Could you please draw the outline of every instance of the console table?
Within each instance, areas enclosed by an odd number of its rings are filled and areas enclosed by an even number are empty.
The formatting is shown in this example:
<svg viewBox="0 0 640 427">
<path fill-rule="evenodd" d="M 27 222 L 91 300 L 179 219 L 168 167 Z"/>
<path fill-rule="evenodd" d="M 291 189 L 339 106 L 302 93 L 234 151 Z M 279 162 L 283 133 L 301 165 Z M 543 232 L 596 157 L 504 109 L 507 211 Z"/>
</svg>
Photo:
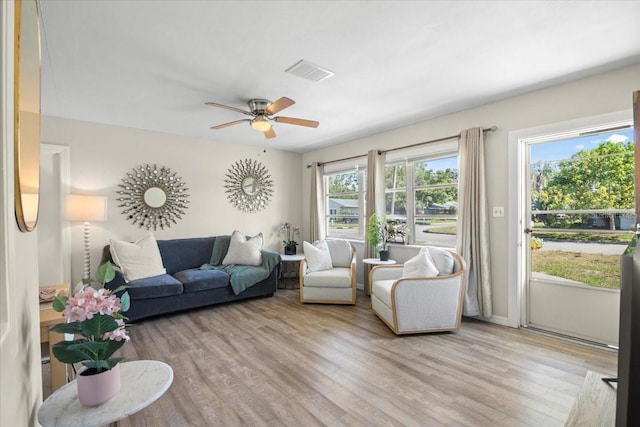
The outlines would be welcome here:
<svg viewBox="0 0 640 427">
<path fill-rule="evenodd" d="M 138 361 L 124 362 L 120 364 L 121 378 L 121 391 L 110 400 L 100 406 L 94 407 L 82 406 L 77 397 L 77 388 L 76 381 L 71 382 L 56 391 L 44 401 L 38 412 L 38 422 L 45 427 L 98 427 L 107 424 L 117 425 L 118 421 L 145 408 L 163 395 L 173 381 L 173 371 L 170 366 L 160 361 L 142 360 Z"/>
<path fill-rule="evenodd" d="M 53 302 L 41 302 L 39 314 L 40 320 L 40 344 L 48 344 L 48 350 L 50 369 L 51 392 L 53 392 L 67 383 L 67 368 L 65 364 L 59 361 L 54 357 L 52 347 L 56 343 L 64 340 L 64 334 L 57 333 L 50 330 L 53 326 L 59 323 L 63 323 L 65 320 L 62 313 L 55 311 L 52 307 Z M 69 284 L 49 285 L 44 288 L 51 289 L 55 289 L 60 296 L 69 296 Z"/>
</svg>

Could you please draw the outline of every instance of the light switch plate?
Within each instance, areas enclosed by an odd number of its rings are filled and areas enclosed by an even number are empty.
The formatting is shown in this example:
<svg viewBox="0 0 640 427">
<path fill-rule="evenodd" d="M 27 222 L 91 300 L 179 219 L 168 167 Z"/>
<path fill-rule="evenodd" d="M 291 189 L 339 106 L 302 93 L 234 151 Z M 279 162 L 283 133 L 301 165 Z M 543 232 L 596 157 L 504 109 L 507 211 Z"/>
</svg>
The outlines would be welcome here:
<svg viewBox="0 0 640 427">
<path fill-rule="evenodd" d="M 504 217 L 504 207 L 500 206 L 494 206 L 493 209 L 493 217 Z"/>
</svg>

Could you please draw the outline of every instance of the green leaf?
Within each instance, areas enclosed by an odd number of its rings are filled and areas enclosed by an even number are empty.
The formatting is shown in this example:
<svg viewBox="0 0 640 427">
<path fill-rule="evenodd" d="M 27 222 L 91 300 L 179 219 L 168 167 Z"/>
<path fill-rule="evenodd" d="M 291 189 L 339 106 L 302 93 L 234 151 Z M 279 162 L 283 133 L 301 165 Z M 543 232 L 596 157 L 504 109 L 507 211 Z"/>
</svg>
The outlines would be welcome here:
<svg viewBox="0 0 640 427">
<path fill-rule="evenodd" d="M 101 338 L 105 333 L 113 331 L 119 327 L 117 323 L 112 317 L 108 315 L 96 314 L 91 319 L 87 319 L 81 323 L 81 334 L 88 337 L 90 336 L 94 337 Z"/>
<path fill-rule="evenodd" d="M 113 294 L 115 294 L 128 288 L 127 286 L 123 285 L 120 286 L 110 292 Z"/>
<path fill-rule="evenodd" d="M 54 332 L 61 333 L 82 335 L 82 330 L 79 322 L 71 322 L 69 323 L 60 323 L 53 326 L 50 330 Z"/>
<path fill-rule="evenodd" d="M 97 273 L 97 278 L 103 285 L 107 283 L 112 281 L 115 277 L 115 271 L 110 261 L 107 261 L 99 267 Z"/>
<path fill-rule="evenodd" d="M 125 292 L 121 295 L 120 300 L 121 298 L 121 311 L 124 312 L 128 311 L 130 307 L 130 297 L 128 293 L 129 292 Z"/>
<path fill-rule="evenodd" d="M 66 305 L 68 298 L 67 296 L 57 296 L 53 302 L 52 307 L 56 312 L 63 312 L 66 306 Z"/>
<path fill-rule="evenodd" d="M 115 357 L 117 358 L 105 359 L 107 360 L 89 361 L 83 362 L 83 365 L 89 368 L 94 368 L 100 370 L 110 370 L 121 361 L 124 360 L 124 357 Z"/>
<path fill-rule="evenodd" d="M 91 359 L 92 355 L 86 351 L 82 347 L 78 347 L 77 341 L 62 341 L 57 343 L 52 346 L 52 350 L 54 355 L 60 362 L 69 364 L 78 363 Z M 73 346 L 77 346 L 74 348 L 69 348 Z"/>
<path fill-rule="evenodd" d="M 113 354 L 123 346 L 126 342 L 125 340 L 117 341 L 113 340 L 109 340 L 105 342 L 107 344 L 106 349 L 102 355 L 101 354 L 101 358 L 105 359 L 109 359 Z"/>
</svg>

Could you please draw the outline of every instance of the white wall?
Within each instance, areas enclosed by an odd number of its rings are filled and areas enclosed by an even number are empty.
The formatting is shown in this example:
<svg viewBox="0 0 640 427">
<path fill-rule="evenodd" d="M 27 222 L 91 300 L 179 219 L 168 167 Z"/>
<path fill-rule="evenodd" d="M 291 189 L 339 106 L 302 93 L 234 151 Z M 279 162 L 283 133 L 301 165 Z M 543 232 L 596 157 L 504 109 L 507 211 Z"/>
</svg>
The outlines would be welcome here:
<svg viewBox="0 0 640 427">
<path fill-rule="evenodd" d="M 71 193 L 103 195 L 108 197 L 107 222 L 91 224 L 91 268 L 93 276 L 99 263 L 102 248 L 111 238 L 133 241 L 146 234 L 146 230 L 130 223 L 121 212 L 116 199 L 122 177 L 136 167 L 146 163 L 169 167 L 186 181 L 189 196 L 189 206 L 183 219 L 168 229 L 154 231 L 156 239 L 165 239 L 230 234 L 235 228 L 246 234 L 264 233 L 266 248 L 282 252 L 281 240 L 277 235 L 278 226 L 285 221 L 300 225 L 302 220 L 300 196 L 302 192 L 301 155 L 269 149 L 265 152 L 261 149 L 121 127 L 50 117 L 44 117 L 43 122 L 42 142 L 70 146 L 70 173 Z M 224 187 L 225 174 L 234 162 L 246 158 L 252 158 L 263 164 L 269 171 L 274 184 L 274 197 L 266 210 L 251 214 L 240 212 L 228 202 Z M 77 283 L 82 277 L 83 246 L 82 223 L 72 223 L 72 283 Z"/>
<path fill-rule="evenodd" d="M 306 165 L 316 161 L 327 161 L 357 155 L 366 154 L 369 149 L 387 149 L 456 134 L 465 129 L 477 126 L 489 127 L 497 124 L 498 131 L 485 134 L 485 148 L 489 206 L 508 206 L 509 193 L 508 158 L 509 132 L 542 125 L 630 109 L 633 90 L 640 90 L 640 64 L 630 67 L 538 91 L 422 122 L 321 150 L 310 152 L 303 155 L 303 189 L 309 187 L 310 175 Z M 508 245 L 508 225 L 511 216 L 518 213 L 506 211 L 504 218 L 491 218 L 490 245 L 493 280 L 493 295 L 494 321 L 509 324 L 508 319 L 513 319 L 513 313 L 509 313 L 509 293 L 514 291 L 514 278 L 509 276 L 509 263 L 515 262 L 513 255 L 517 249 Z M 309 206 L 308 191 L 303 193 L 303 227 L 308 230 Z"/>
<path fill-rule="evenodd" d="M 0 130 L 0 190 L 2 197 L 0 208 L 0 318 L 1 325 L 0 346 L 0 426 L 37 426 L 36 416 L 41 400 L 41 375 L 39 333 L 37 232 L 21 233 L 18 229 L 14 215 L 13 114 L 13 87 L 14 3 L 2 1 L 0 5 L 0 85 Z"/>
</svg>

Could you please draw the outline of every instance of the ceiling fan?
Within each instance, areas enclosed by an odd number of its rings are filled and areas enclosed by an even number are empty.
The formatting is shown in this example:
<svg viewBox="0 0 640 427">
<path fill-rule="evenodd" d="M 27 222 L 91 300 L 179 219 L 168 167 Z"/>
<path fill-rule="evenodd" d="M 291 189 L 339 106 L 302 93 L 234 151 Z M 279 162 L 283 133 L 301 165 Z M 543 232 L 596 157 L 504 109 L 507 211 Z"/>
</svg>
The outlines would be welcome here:
<svg viewBox="0 0 640 427">
<path fill-rule="evenodd" d="M 249 111 L 234 107 L 212 102 L 207 102 L 206 105 L 222 108 L 248 115 L 253 117 L 251 119 L 247 118 L 210 127 L 213 129 L 219 129 L 245 122 L 249 122 L 252 128 L 258 131 L 263 132 L 266 138 L 274 138 L 276 135 L 273 129 L 273 122 L 316 128 L 320 125 L 318 121 L 280 116 L 272 116 L 284 109 L 289 107 L 296 102 L 291 99 L 286 97 L 282 97 L 274 102 L 264 99 L 251 99 L 248 101 Z"/>
</svg>

